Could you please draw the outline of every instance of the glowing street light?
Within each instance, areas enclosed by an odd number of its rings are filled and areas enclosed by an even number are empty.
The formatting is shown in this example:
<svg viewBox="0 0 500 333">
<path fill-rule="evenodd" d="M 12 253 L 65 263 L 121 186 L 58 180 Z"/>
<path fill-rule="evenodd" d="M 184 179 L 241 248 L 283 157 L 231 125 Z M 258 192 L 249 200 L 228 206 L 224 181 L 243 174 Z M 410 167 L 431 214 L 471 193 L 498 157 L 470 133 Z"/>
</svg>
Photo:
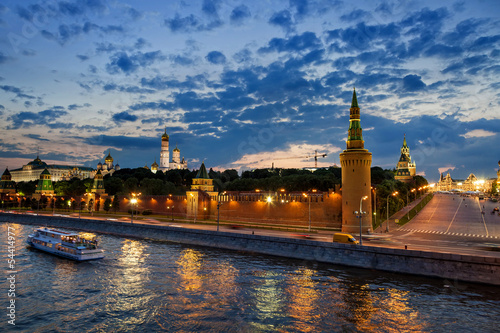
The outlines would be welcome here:
<svg viewBox="0 0 500 333">
<path fill-rule="evenodd" d="M 135 197 L 130 200 L 130 201 L 132 205 L 131 214 L 131 223 L 133 223 L 134 210 L 134 206 L 137 202 L 137 200 Z"/>
</svg>

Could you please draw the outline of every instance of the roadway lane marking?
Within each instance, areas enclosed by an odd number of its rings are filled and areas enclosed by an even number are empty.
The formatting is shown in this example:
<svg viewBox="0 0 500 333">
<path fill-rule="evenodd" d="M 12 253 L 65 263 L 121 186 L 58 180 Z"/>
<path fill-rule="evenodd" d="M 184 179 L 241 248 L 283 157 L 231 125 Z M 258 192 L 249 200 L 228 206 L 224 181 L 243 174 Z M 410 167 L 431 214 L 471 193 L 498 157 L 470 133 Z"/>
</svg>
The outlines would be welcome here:
<svg viewBox="0 0 500 333">
<path fill-rule="evenodd" d="M 459 210 L 461 205 L 464 200 L 460 200 L 460 202 L 455 213 L 455 214 L 450 223 L 447 230 L 445 231 L 448 232 L 451 227 L 452 224 Z"/>
<path fill-rule="evenodd" d="M 435 234 L 448 235 L 466 237 L 484 238 L 495 239 L 499 239 L 500 237 L 499 236 L 483 235 L 462 233 L 452 232 L 454 233 L 440 231 L 430 230 L 425 230 L 409 229 L 401 228 L 398 230 L 402 231 L 414 233 L 431 233 Z"/>
<path fill-rule="evenodd" d="M 484 214 L 481 214 L 482 219 L 485 229 L 487 237 L 489 234 L 485 221 L 484 216 Z M 477 200 L 478 206 L 480 211 L 482 212 L 482 210 L 480 204 L 479 199 Z"/>
</svg>

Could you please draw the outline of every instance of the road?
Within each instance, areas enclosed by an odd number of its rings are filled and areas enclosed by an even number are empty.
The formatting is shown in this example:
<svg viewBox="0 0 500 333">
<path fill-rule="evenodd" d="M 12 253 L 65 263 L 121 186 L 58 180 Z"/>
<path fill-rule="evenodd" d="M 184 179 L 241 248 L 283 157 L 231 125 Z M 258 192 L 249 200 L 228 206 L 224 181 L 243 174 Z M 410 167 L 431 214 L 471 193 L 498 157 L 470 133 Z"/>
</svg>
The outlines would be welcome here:
<svg viewBox="0 0 500 333">
<path fill-rule="evenodd" d="M 447 250 L 456 253 L 470 254 L 487 253 L 493 256 L 500 256 L 500 218 L 497 212 L 491 214 L 494 208 L 500 206 L 499 203 L 486 200 L 480 200 L 476 197 L 463 197 L 453 194 L 435 194 L 433 199 L 407 224 L 386 234 L 387 238 L 395 244 L 406 245 L 410 248 L 426 249 L 437 248 L 443 251 Z"/>
</svg>

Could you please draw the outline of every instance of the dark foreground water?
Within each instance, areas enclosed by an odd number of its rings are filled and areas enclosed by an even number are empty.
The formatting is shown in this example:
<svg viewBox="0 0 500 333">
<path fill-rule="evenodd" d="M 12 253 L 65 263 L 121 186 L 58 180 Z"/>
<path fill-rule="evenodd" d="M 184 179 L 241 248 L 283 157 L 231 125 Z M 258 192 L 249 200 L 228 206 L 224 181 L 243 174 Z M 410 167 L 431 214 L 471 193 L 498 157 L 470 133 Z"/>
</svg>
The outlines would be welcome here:
<svg viewBox="0 0 500 333">
<path fill-rule="evenodd" d="M 27 248 L 24 241 L 34 227 L 16 224 L 0 223 L 0 236 L 2 260 L 1 292 L 2 312 L 0 331 L 49 332 L 287 332 L 498 332 L 500 317 L 500 288 L 342 267 L 168 243 L 99 235 L 100 244 L 106 250 L 106 258 L 98 261 L 78 263 Z M 15 298 L 8 296 L 8 226 L 16 230 L 15 263 L 16 267 Z M 15 326 L 9 325 L 8 308 L 10 299 L 15 299 Z"/>
</svg>

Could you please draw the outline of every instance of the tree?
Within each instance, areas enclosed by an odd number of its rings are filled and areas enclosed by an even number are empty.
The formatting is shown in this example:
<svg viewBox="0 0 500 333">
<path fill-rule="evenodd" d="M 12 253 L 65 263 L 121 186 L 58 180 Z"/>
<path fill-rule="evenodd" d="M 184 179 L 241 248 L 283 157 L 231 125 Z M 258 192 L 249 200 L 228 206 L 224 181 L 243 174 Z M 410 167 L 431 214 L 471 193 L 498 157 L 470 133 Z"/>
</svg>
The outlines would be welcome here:
<svg viewBox="0 0 500 333">
<path fill-rule="evenodd" d="M 90 214 L 93 210 L 94 203 L 94 199 L 92 199 L 94 198 L 90 199 L 88 205 L 88 210 Z"/>
<path fill-rule="evenodd" d="M 126 179 L 124 183 L 124 191 L 125 193 L 129 193 L 138 192 L 138 186 L 139 182 L 137 178 L 133 177 L 129 177 L 131 178 Z"/>
<path fill-rule="evenodd" d="M 21 182 L 17 183 L 17 189 L 20 195 L 27 196 L 29 196 L 36 192 L 36 186 L 37 182 L 35 181 L 31 181 L 29 182 Z"/>
<path fill-rule="evenodd" d="M 113 211 L 116 213 L 120 208 L 120 203 L 119 198 L 115 195 L 113 199 L 112 206 Z"/>
<path fill-rule="evenodd" d="M 103 181 L 104 183 L 104 187 L 107 194 L 112 195 L 123 192 L 124 189 L 123 180 L 117 177 L 105 177 Z"/>
<path fill-rule="evenodd" d="M 78 197 L 82 195 L 86 192 L 86 188 L 85 183 L 81 180 L 77 178 L 73 178 L 70 182 L 65 194 L 74 197 Z"/>
<path fill-rule="evenodd" d="M 169 194 L 166 190 L 164 186 L 165 185 L 163 180 L 151 178 L 144 178 L 141 182 L 141 193 L 144 195 L 162 195 Z"/>
<path fill-rule="evenodd" d="M 109 211 L 111 208 L 112 202 L 110 198 L 108 197 L 107 197 L 104 203 L 104 207 L 102 208 L 107 212 L 105 213 L 109 213 Z"/>
</svg>

